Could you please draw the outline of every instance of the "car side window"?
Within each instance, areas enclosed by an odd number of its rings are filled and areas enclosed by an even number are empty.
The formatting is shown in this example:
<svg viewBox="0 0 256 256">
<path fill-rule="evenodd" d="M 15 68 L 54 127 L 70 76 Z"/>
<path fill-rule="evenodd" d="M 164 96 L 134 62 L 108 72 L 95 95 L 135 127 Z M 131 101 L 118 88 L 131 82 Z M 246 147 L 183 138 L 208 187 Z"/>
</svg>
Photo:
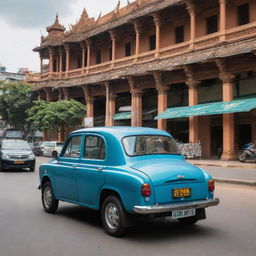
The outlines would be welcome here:
<svg viewBox="0 0 256 256">
<path fill-rule="evenodd" d="M 68 144 L 63 155 L 65 157 L 73 158 L 77 158 L 80 157 L 81 147 L 82 136 L 73 136 L 68 142 Z"/>
<path fill-rule="evenodd" d="M 97 159 L 101 160 L 105 159 L 105 145 L 104 141 L 101 137 L 95 136 L 86 136 L 85 141 L 84 159 Z"/>
</svg>

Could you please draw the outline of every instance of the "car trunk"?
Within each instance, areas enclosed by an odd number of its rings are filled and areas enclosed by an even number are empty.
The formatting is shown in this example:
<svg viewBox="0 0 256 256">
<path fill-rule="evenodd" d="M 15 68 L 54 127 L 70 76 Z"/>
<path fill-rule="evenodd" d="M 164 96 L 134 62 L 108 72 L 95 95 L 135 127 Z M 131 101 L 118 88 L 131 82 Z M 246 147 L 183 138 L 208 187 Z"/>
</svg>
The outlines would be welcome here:
<svg viewBox="0 0 256 256">
<path fill-rule="evenodd" d="M 161 204 L 174 202 L 185 201 L 199 200 L 207 198 L 207 186 L 203 172 L 199 168 L 192 165 L 188 163 L 182 159 L 162 158 L 156 160 L 150 159 L 146 159 L 133 163 L 131 167 L 146 174 L 150 178 L 153 185 L 153 190 L 155 197 L 155 203 Z"/>
</svg>

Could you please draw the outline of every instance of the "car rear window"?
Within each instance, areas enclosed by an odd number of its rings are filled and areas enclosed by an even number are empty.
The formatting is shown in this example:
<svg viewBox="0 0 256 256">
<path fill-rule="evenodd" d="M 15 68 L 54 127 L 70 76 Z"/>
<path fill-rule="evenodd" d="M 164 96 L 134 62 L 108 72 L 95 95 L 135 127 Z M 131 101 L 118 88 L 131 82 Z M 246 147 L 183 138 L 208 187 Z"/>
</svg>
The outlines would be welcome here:
<svg viewBox="0 0 256 256">
<path fill-rule="evenodd" d="M 161 154 L 180 155 L 180 151 L 179 151 L 178 147 L 173 138 L 167 136 L 151 135 L 139 135 L 135 136 L 131 136 L 123 138 L 123 146 L 127 155 L 132 156 L 150 155 L 157 154 Z"/>
</svg>

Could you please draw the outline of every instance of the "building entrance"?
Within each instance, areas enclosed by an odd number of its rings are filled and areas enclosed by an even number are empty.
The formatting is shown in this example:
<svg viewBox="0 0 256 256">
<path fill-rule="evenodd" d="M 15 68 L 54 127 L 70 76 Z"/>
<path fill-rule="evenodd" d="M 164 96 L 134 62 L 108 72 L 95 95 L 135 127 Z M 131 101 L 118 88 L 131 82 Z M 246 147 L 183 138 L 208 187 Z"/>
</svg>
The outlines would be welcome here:
<svg viewBox="0 0 256 256">
<path fill-rule="evenodd" d="M 215 127 L 211 127 L 211 155 L 214 157 L 220 157 L 221 155 L 223 144 L 222 146 L 223 140 L 223 131 L 222 126 L 217 126 Z"/>
</svg>

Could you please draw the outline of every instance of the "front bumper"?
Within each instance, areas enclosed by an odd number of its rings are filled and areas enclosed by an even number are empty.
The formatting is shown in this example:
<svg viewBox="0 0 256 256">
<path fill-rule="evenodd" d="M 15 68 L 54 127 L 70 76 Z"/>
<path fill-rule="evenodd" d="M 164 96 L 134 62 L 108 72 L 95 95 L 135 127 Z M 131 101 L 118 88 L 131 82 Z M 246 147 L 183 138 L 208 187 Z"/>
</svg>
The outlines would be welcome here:
<svg viewBox="0 0 256 256">
<path fill-rule="evenodd" d="M 133 211 L 138 214 L 154 214 L 161 213 L 170 212 L 178 210 L 195 209 L 204 208 L 218 205 L 219 203 L 219 199 L 217 198 L 213 198 L 215 199 L 204 200 L 188 202 L 177 203 L 161 205 L 141 206 L 134 206 Z"/>
<path fill-rule="evenodd" d="M 35 167 L 35 160 L 24 161 L 20 161 L 24 163 L 14 163 L 17 161 L 13 161 L 1 160 L 1 168 L 6 169 L 18 169 L 27 168 L 31 168 Z"/>
</svg>

